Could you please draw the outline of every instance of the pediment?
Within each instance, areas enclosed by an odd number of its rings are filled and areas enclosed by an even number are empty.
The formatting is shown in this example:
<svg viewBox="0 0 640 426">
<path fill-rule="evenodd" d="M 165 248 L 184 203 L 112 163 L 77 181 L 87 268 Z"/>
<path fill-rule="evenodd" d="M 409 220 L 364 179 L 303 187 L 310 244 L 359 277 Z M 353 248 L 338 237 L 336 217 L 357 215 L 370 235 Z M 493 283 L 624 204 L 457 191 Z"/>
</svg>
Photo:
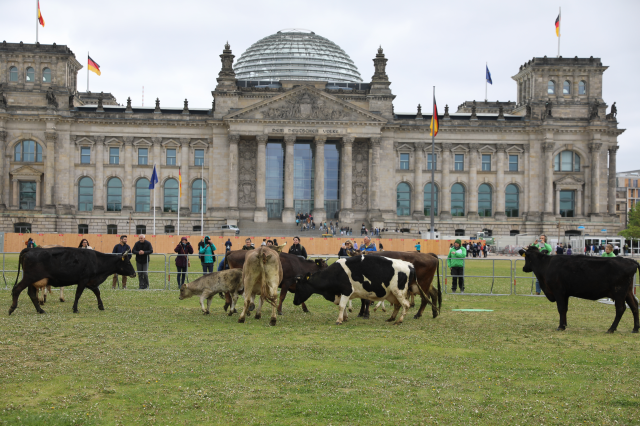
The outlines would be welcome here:
<svg viewBox="0 0 640 426">
<path fill-rule="evenodd" d="M 572 186 L 580 186 L 584 184 L 584 180 L 576 176 L 571 175 L 567 175 L 560 178 L 554 181 L 557 187 L 558 186 L 565 186 L 563 187 Z"/>
<path fill-rule="evenodd" d="M 162 146 L 166 148 L 168 147 L 171 148 L 177 148 L 181 145 L 179 143 L 172 139 L 162 142 Z"/>
<path fill-rule="evenodd" d="M 454 152 L 468 152 L 469 150 L 465 146 L 461 145 L 457 145 L 451 150 Z"/>
<path fill-rule="evenodd" d="M 413 144 L 404 143 L 396 142 L 394 147 L 396 151 L 414 151 L 415 147 Z"/>
<path fill-rule="evenodd" d="M 11 176 L 12 174 L 14 178 L 25 177 L 39 177 L 44 174 L 43 173 L 43 172 L 32 167 L 27 165 L 25 165 L 17 168 L 11 171 Z"/>
<path fill-rule="evenodd" d="M 81 137 L 77 139 L 76 138 L 75 144 L 79 146 L 93 146 L 95 142 L 91 139 L 87 137 Z"/>
<path fill-rule="evenodd" d="M 255 104 L 243 109 L 231 113 L 224 117 L 224 120 L 312 121 L 349 122 L 387 123 L 386 119 L 311 86 L 300 86 L 290 91 Z"/>
<path fill-rule="evenodd" d="M 516 145 L 514 145 L 505 150 L 508 153 L 515 154 L 519 154 L 524 152 L 524 150 L 520 147 Z"/>
<path fill-rule="evenodd" d="M 495 153 L 496 151 L 497 150 L 493 147 L 489 145 L 483 145 L 479 150 L 479 152 L 484 153 Z"/>
<path fill-rule="evenodd" d="M 152 145 L 153 144 L 145 139 L 139 139 L 134 142 L 133 143 L 134 146 L 146 146 L 148 147 Z"/>
<path fill-rule="evenodd" d="M 209 146 L 208 140 L 206 139 L 204 140 L 197 140 L 193 142 L 191 142 L 190 146 L 193 148 L 208 148 Z"/>
</svg>

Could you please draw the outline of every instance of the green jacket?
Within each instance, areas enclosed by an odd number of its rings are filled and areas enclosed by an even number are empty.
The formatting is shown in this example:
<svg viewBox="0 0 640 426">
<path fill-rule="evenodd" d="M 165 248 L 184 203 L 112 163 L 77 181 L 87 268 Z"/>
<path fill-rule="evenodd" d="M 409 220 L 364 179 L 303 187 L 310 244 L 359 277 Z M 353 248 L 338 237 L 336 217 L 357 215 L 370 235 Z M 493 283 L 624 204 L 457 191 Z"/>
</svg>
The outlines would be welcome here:
<svg viewBox="0 0 640 426">
<path fill-rule="evenodd" d="M 612 252 L 607 254 L 606 252 L 602 254 L 601 257 L 616 257 L 616 255 Z"/>
<path fill-rule="evenodd" d="M 552 250 L 551 245 L 547 243 L 543 244 L 541 243 L 540 243 L 532 245 L 538 247 L 539 251 L 546 250 L 548 251 L 547 255 L 552 255 Z"/>
<path fill-rule="evenodd" d="M 216 249 L 215 245 L 207 238 L 209 242 L 209 243 L 199 249 L 199 254 L 204 255 L 203 257 L 203 261 L 202 263 L 208 264 L 212 264 L 215 260 L 214 253 Z"/>
<path fill-rule="evenodd" d="M 466 258 L 467 253 L 465 248 L 461 246 L 457 251 L 454 246 L 451 248 L 447 258 L 448 258 L 447 264 L 449 268 L 458 267 L 464 267 L 464 258 Z"/>
</svg>

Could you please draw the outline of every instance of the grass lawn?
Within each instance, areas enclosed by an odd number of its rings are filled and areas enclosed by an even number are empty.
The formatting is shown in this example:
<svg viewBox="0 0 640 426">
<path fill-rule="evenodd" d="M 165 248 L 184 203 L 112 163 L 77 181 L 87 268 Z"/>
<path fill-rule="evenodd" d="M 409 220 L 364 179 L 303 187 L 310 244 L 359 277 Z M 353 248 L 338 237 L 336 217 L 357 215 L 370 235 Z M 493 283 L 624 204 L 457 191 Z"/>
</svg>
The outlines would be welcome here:
<svg viewBox="0 0 640 426">
<path fill-rule="evenodd" d="M 613 306 L 575 299 L 570 300 L 567 332 L 556 332 L 558 317 L 555 305 L 540 297 L 496 297 L 445 295 L 441 317 L 413 320 L 414 307 L 401 327 L 384 322 L 390 313 L 375 312 L 369 321 L 352 316 L 346 324 L 336 327 L 337 308 L 316 295 L 308 303 L 311 313 L 305 314 L 288 299 L 276 327 L 267 327 L 269 314 L 256 321 L 252 315 L 244 325 L 222 311 L 223 300 L 214 297 L 211 316 L 202 316 L 197 299 L 179 301 L 177 291 L 112 291 L 109 285 L 101 286 L 106 311 L 98 311 L 93 293 L 84 292 L 77 315 L 71 312 L 73 289 L 68 290 L 68 302 L 49 301 L 44 308 L 48 314 L 38 316 L 25 291 L 21 296 L 18 310 L 9 318 L 10 291 L 0 291 L 0 425 L 256 424 L 441 424 L 529 425 L 534 424 L 639 424 L 640 335 L 632 334 L 632 314 L 627 310 L 615 335 L 604 334 L 615 317 Z M 458 308 L 490 309 L 494 312 L 456 312 Z"/>
</svg>

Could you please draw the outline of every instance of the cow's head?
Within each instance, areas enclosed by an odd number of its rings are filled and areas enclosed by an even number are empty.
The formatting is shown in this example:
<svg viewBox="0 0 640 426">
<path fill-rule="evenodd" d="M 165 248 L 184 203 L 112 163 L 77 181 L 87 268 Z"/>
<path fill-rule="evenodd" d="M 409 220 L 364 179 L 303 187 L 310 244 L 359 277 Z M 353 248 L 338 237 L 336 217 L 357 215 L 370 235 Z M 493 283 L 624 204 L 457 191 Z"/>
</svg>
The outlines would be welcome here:
<svg viewBox="0 0 640 426">
<path fill-rule="evenodd" d="M 127 250 L 126 252 L 122 254 L 121 258 L 116 267 L 116 272 L 117 274 L 134 278 L 136 277 L 136 273 L 134 268 L 131 263 L 128 255 L 131 250 Z"/>
<path fill-rule="evenodd" d="M 193 295 L 189 287 L 189 283 L 184 283 L 180 289 L 179 301 L 180 300 L 181 300 L 192 297 Z"/>
<path fill-rule="evenodd" d="M 528 273 L 533 272 L 532 265 L 532 260 L 544 254 L 547 251 L 545 250 L 542 252 L 539 251 L 538 247 L 534 246 L 530 246 L 526 249 L 520 249 L 518 253 L 525 258 L 525 264 L 523 267 L 523 271 Z"/>
<path fill-rule="evenodd" d="M 324 269 L 328 267 L 328 266 L 327 262 L 329 258 L 324 259 L 320 258 L 316 258 L 315 260 L 314 258 L 314 262 L 318 267 L 320 269 Z"/>
<path fill-rule="evenodd" d="M 296 290 L 294 298 L 294 305 L 298 306 L 307 301 L 314 292 L 313 287 L 311 283 L 312 277 L 312 273 L 305 273 L 307 274 L 296 276 L 295 278 L 296 286 Z"/>
</svg>

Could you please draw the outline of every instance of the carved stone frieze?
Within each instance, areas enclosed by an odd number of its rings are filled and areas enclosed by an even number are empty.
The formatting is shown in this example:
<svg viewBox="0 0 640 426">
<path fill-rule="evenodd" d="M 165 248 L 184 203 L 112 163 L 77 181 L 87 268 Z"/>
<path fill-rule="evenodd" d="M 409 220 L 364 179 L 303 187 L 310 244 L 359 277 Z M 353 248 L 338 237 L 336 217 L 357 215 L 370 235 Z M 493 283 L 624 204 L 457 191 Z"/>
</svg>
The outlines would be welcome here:
<svg viewBox="0 0 640 426">
<path fill-rule="evenodd" d="M 263 117 L 269 119 L 299 119 L 322 120 L 349 120 L 352 116 L 340 106 L 336 105 L 327 105 L 325 100 L 315 94 L 305 90 L 293 96 L 286 98 L 281 106 L 268 108 L 262 112 Z"/>
<path fill-rule="evenodd" d="M 48 142 L 54 142 L 57 140 L 58 136 L 56 132 L 45 132 L 45 140 Z M 75 138 L 75 135 L 72 135 L 71 138 Z"/>
<path fill-rule="evenodd" d="M 342 143 L 345 145 L 352 145 L 354 142 L 355 138 L 352 136 L 344 136 L 342 139 Z"/>
<path fill-rule="evenodd" d="M 239 207 L 254 207 L 256 204 L 256 187 L 257 151 L 255 141 L 241 140 L 238 147 L 239 157 L 238 193 L 238 199 Z"/>
<path fill-rule="evenodd" d="M 227 136 L 230 143 L 237 144 L 239 143 L 240 137 L 238 134 L 231 134 Z"/>
<path fill-rule="evenodd" d="M 257 135 L 256 137 L 256 141 L 260 144 L 266 144 L 268 140 L 268 135 Z"/>
<path fill-rule="evenodd" d="M 361 141 L 353 144 L 352 159 L 352 168 L 353 172 L 352 183 L 352 207 L 358 209 L 366 209 L 368 205 L 369 165 L 369 148 L 368 143 Z"/>
<path fill-rule="evenodd" d="M 162 138 L 160 137 L 152 137 L 151 139 L 154 145 L 160 145 L 162 142 Z"/>
<path fill-rule="evenodd" d="M 370 144 L 371 148 L 379 148 L 381 144 L 381 138 L 377 137 L 374 137 L 370 138 Z"/>
<path fill-rule="evenodd" d="M 103 135 L 97 135 L 99 136 L 94 136 L 94 141 L 98 144 L 103 144 L 105 140 L 105 136 Z"/>
<path fill-rule="evenodd" d="M 453 144 L 451 143 L 442 143 L 442 150 L 445 151 L 451 151 L 453 147 Z"/>
<path fill-rule="evenodd" d="M 530 151 L 530 144 L 528 143 L 524 144 L 523 143 L 522 147 L 525 153 L 529 153 Z"/>
<path fill-rule="evenodd" d="M 284 138 L 285 144 L 289 145 L 290 144 L 294 144 L 296 140 L 296 136 L 294 135 L 285 135 Z"/>
<path fill-rule="evenodd" d="M 471 143 L 468 145 L 469 147 L 470 152 L 477 152 L 479 150 L 480 146 L 480 144 L 476 143 Z"/>
<path fill-rule="evenodd" d="M 415 146 L 416 151 L 422 151 L 426 149 L 427 145 L 425 142 L 417 142 L 414 144 Z"/>
<path fill-rule="evenodd" d="M 188 147 L 188 146 L 190 142 L 190 138 L 179 138 L 180 142 L 183 146 Z"/>
</svg>

